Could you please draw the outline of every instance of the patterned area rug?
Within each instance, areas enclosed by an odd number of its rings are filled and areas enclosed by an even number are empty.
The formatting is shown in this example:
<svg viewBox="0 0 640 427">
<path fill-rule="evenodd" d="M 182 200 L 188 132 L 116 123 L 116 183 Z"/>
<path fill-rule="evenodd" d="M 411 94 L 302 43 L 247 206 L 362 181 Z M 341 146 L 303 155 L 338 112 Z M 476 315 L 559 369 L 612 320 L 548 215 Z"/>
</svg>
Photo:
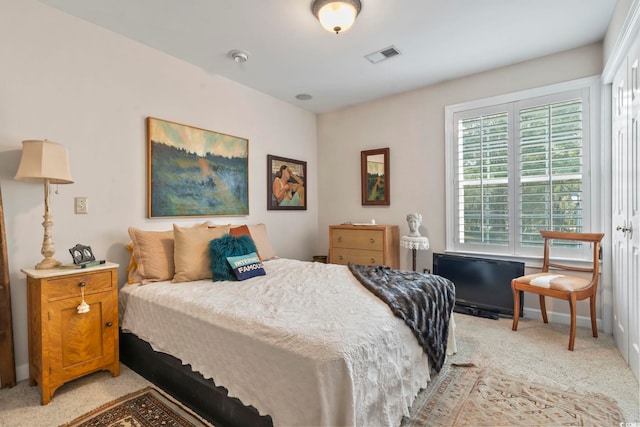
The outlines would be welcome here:
<svg viewBox="0 0 640 427">
<path fill-rule="evenodd" d="M 603 395 L 585 394 L 555 389 L 538 384 L 530 383 L 514 377 L 482 370 L 476 367 L 447 366 L 433 379 L 433 383 L 419 394 L 411 409 L 410 417 L 403 419 L 402 427 L 429 426 L 601 426 L 618 426 L 625 420 L 615 402 Z"/>
<path fill-rule="evenodd" d="M 84 415 L 60 427 L 141 427 L 160 426 L 189 427 L 213 426 L 198 416 L 190 410 L 166 394 L 152 387 L 146 388 L 122 397 Z"/>
</svg>

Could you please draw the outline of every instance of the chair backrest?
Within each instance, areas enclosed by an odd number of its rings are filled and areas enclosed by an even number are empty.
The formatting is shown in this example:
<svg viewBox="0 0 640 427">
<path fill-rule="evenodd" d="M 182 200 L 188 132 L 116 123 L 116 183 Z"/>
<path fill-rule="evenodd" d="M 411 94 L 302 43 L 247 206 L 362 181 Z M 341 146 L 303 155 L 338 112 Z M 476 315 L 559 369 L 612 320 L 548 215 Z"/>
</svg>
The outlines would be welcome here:
<svg viewBox="0 0 640 427">
<path fill-rule="evenodd" d="M 599 270 L 600 243 L 605 233 L 589 233 L 563 232 L 540 230 L 540 233 L 544 240 L 544 256 L 542 272 L 548 272 L 550 267 L 573 271 L 587 272 L 592 273 L 592 278 L 598 278 Z M 562 264 L 550 261 L 550 248 L 552 240 L 561 240 L 587 242 L 594 244 L 593 245 L 592 267 L 580 267 Z"/>
</svg>

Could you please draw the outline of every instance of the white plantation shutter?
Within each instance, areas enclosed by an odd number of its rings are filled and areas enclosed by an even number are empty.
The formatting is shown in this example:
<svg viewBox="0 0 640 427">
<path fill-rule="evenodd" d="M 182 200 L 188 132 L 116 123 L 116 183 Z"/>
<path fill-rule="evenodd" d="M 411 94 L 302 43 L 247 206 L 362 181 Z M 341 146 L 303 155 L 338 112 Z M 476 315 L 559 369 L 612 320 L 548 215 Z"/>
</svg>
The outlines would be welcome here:
<svg viewBox="0 0 640 427">
<path fill-rule="evenodd" d="M 544 104 L 519 110 L 519 168 L 518 209 L 520 222 L 519 239 L 522 246 L 538 246 L 540 242 L 539 229 L 575 232 L 582 232 L 583 176 L 583 101 L 580 97 L 549 104 Z"/>
<path fill-rule="evenodd" d="M 497 112 L 459 119 L 458 128 L 458 166 L 457 171 L 459 212 L 464 213 L 458 216 L 459 237 L 463 242 L 476 244 L 499 245 L 509 245 L 508 164 L 509 127 L 507 112 Z"/>
<path fill-rule="evenodd" d="M 451 215 L 448 229 L 453 237 L 449 239 L 449 250 L 516 255 L 539 255 L 542 240 L 539 233 L 541 229 L 578 232 L 590 230 L 584 228 L 590 217 L 588 170 L 589 136 L 589 88 L 585 88 L 469 109 L 459 108 L 451 115 L 453 135 L 449 140 L 449 164 L 453 185 L 449 186 L 451 197 L 448 208 Z"/>
</svg>

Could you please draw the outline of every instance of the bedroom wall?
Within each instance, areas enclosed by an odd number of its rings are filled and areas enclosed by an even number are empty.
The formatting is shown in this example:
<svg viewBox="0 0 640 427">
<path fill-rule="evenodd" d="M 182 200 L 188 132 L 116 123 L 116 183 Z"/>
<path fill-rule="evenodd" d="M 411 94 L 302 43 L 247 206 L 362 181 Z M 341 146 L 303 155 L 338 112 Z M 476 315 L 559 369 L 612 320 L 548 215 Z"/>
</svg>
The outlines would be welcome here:
<svg viewBox="0 0 640 427">
<path fill-rule="evenodd" d="M 421 233 L 429 237 L 431 247 L 430 251 L 419 251 L 417 257 L 417 271 L 431 267 L 432 253 L 445 251 L 445 144 L 444 109 L 446 105 L 485 98 L 589 76 L 599 75 L 602 70 L 602 45 L 598 43 L 460 79 L 450 81 L 340 110 L 319 115 L 318 122 L 319 208 L 319 230 L 318 253 L 326 252 L 328 248 L 328 226 L 348 221 L 376 220 L 377 224 L 398 224 L 401 236 L 409 233 L 405 215 L 412 212 L 422 213 Z M 390 147 L 391 206 L 360 206 L 360 150 Z M 409 250 L 400 248 L 401 268 L 411 269 L 411 255 Z M 548 310 L 568 314 L 566 301 L 548 303 Z M 524 307 L 538 309 L 537 297 L 527 295 Z M 588 316 L 588 308 L 581 305 L 578 314 Z"/>
<path fill-rule="evenodd" d="M 53 235 L 57 258 L 66 263 L 72 261 L 67 249 L 78 243 L 91 245 L 98 258 L 120 263 L 120 282 L 124 283 L 128 255 L 124 246 L 128 240 L 127 228 L 131 226 L 151 230 L 167 230 L 175 221 L 184 225 L 209 219 L 218 223 L 266 223 L 271 241 L 279 256 L 309 260 L 314 252 L 307 242 L 315 240 L 317 227 L 317 196 L 316 119 L 315 115 L 200 69 L 32 0 L 0 0 L 0 55 L 3 59 L 0 69 L 0 183 L 3 198 L 8 249 L 17 373 L 19 381 L 28 377 L 28 363 L 25 277 L 19 269 L 32 268 L 41 259 L 43 200 L 43 186 L 13 181 L 20 158 L 22 140 L 44 138 L 66 145 L 75 184 L 53 187 L 51 210 L 54 222 Z M 146 219 L 146 146 L 145 119 L 149 115 L 249 139 L 250 191 L 250 216 L 185 219 Z M 308 211 L 266 211 L 266 154 L 272 154 L 306 161 L 310 184 L 308 188 Z M 76 196 L 88 197 L 89 215 L 74 215 L 73 204 Z"/>
</svg>

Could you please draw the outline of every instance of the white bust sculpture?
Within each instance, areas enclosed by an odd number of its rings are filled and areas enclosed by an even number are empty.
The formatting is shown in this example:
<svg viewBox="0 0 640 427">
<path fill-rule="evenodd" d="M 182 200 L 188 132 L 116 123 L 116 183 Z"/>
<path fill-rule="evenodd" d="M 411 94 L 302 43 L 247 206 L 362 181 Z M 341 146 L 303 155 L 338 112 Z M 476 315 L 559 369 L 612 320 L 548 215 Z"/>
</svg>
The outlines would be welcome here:
<svg viewBox="0 0 640 427">
<path fill-rule="evenodd" d="M 421 214 L 417 213 L 411 213 L 407 215 L 407 222 L 410 230 L 409 237 L 420 237 L 419 228 L 422 222 L 422 218 Z"/>
</svg>

